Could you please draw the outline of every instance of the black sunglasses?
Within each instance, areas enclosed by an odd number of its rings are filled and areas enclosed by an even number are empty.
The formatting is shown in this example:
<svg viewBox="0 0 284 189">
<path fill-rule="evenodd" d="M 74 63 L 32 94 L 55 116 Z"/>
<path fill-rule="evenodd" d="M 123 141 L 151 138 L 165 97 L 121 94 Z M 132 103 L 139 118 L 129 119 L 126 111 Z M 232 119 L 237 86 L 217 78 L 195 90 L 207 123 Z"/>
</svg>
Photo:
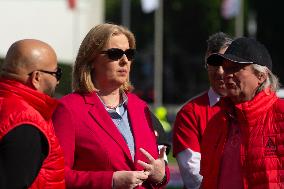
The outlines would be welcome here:
<svg viewBox="0 0 284 189">
<path fill-rule="evenodd" d="M 59 67 L 58 66 L 57 71 L 53 72 L 44 70 L 35 70 L 37 71 L 49 74 L 53 76 L 55 76 L 55 77 L 58 82 L 61 78 L 63 73 L 61 68 Z M 34 71 L 30 73 L 27 75 L 31 75 Z"/>
<path fill-rule="evenodd" d="M 121 59 L 124 54 L 125 54 L 128 60 L 130 61 L 134 59 L 135 53 L 135 49 L 128 49 L 124 51 L 122 49 L 116 48 L 113 48 L 103 51 L 102 50 L 100 54 L 105 54 L 109 57 L 108 58 L 115 61 Z"/>
</svg>

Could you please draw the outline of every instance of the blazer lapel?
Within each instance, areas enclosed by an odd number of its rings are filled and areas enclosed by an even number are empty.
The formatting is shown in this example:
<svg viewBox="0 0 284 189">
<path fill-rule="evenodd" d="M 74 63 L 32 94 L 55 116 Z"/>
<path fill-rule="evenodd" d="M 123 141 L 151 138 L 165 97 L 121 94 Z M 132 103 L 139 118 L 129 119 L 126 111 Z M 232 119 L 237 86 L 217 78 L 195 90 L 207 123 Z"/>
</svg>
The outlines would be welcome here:
<svg viewBox="0 0 284 189">
<path fill-rule="evenodd" d="M 92 104 L 92 106 L 89 111 L 90 114 L 94 120 L 115 142 L 123 149 L 124 153 L 126 153 L 127 157 L 132 161 L 131 155 L 128 147 L 122 135 L 119 131 L 114 123 L 100 100 L 96 94 L 97 93 L 92 93 L 84 96 L 86 104 Z M 91 125 L 88 125 L 89 129 L 93 129 Z"/>
<path fill-rule="evenodd" d="M 131 95 L 128 95 L 128 99 L 127 110 L 128 108 L 129 121 L 131 125 L 134 139 L 135 143 L 135 161 L 133 162 L 137 162 L 139 155 L 137 154 L 141 154 L 140 150 L 138 149 L 140 148 L 142 143 L 143 143 L 143 140 L 148 140 L 143 137 L 143 127 L 145 123 L 142 119 L 143 118 L 145 114 L 144 110 L 143 108 L 142 110 L 140 105 L 135 102 L 137 101 L 132 100 Z"/>
</svg>

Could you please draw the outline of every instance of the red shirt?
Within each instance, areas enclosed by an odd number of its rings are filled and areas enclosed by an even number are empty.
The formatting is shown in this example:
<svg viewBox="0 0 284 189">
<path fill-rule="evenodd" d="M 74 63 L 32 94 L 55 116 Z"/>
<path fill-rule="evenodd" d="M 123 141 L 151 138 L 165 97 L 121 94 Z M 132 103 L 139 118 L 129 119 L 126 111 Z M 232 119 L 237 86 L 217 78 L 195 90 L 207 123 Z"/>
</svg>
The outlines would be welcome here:
<svg viewBox="0 0 284 189">
<path fill-rule="evenodd" d="M 217 94 L 210 95 L 210 101 L 208 95 L 214 93 L 212 89 L 188 101 L 177 114 L 174 126 L 173 135 L 173 155 L 176 156 L 180 152 L 188 148 L 196 152 L 200 152 L 201 139 L 207 124 L 211 118 L 218 112 L 220 111 L 220 107 L 218 101 L 219 100 Z"/>
</svg>

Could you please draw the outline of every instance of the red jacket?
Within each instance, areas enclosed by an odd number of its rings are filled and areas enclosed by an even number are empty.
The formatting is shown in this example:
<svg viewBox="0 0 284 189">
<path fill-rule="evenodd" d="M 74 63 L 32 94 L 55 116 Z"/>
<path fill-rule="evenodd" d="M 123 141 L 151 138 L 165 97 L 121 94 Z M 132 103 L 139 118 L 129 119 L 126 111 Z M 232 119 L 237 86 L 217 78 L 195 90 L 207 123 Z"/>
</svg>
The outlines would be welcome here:
<svg viewBox="0 0 284 189">
<path fill-rule="evenodd" d="M 0 141 L 9 131 L 18 126 L 24 124 L 33 125 L 41 131 L 47 139 L 49 148 L 48 154 L 42 165 L 42 166 L 36 178 L 30 188 L 33 189 L 61 189 L 65 188 L 64 173 L 64 163 L 63 152 L 62 152 L 54 132 L 51 117 L 53 111 L 57 105 L 57 101 L 42 93 L 36 91 L 18 82 L 9 80 L 0 80 L 0 123 Z"/>
<path fill-rule="evenodd" d="M 228 105 L 224 105 L 223 113 L 218 114 L 212 118 L 207 127 L 203 136 L 202 146 L 201 173 L 203 176 L 202 188 L 209 189 L 217 189 L 220 172 L 220 168 L 224 146 L 226 142 L 229 123 L 230 119 L 227 113 L 234 111 L 241 130 L 241 141 L 240 154 L 242 174 L 243 178 L 244 188 L 255 188 L 259 189 L 276 188 L 284 188 L 284 105 L 284 101 L 276 97 L 275 93 L 268 90 L 265 90 L 256 95 L 253 100 L 234 105 L 234 109 L 230 110 Z"/>
<path fill-rule="evenodd" d="M 117 128 L 95 92 L 84 95 L 73 93 L 62 98 L 58 107 L 53 116 L 55 130 L 65 155 L 65 164 L 67 188 L 94 189 L 112 189 L 112 177 L 114 172 L 120 170 L 131 171 L 144 169 L 137 163 L 139 159 L 146 162 L 146 158 L 139 150 L 141 147 L 148 151 L 155 159 L 158 158 L 158 153 L 156 141 L 150 119 L 149 111 L 145 103 L 132 94 L 127 94 L 128 98 L 127 107 L 130 125 L 132 129 L 135 145 L 135 159 L 133 161 L 127 145 L 122 135 Z M 150 182 L 145 182 L 142 186 L 136 188 L 158 188 L 160 187 L 152 186 Z M 167 177 L 169 180 L 169 173 L 167 168 Z"/>
</svg>

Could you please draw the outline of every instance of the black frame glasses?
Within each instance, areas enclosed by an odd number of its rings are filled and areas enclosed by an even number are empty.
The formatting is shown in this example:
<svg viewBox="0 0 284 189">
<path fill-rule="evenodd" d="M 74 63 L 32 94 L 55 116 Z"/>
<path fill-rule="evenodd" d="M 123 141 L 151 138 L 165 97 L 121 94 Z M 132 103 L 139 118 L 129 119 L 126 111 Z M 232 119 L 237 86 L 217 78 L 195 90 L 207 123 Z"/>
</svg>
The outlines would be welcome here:
<svg viewBox="0 0 284 189">
<path fill-rule="evenodd" d="M 122 49 L 116 48 L 110 48 L 110 49 L 103 51 L 100 52 L 100 54 L 106 54 L 109 59 L 116 61 L 122 58 L 123 55 L 125 54 L 128 60 L 131 61 L 133 60 L 135 56 L 135 51 L 136 53 L 135 49 L 128 49 L 124 51 Z"/>
<path fill-rule="evenodd" d="M 55 77 L 58 82 L 61 78 L 63 73 L 61 68 L 59 66 L 55 72 L 43 70 L 35 70 L 37 71 L 49 74 Z M 27 75 L 31 75 L 34 71 L 30 73 Z"/>
</svg>

